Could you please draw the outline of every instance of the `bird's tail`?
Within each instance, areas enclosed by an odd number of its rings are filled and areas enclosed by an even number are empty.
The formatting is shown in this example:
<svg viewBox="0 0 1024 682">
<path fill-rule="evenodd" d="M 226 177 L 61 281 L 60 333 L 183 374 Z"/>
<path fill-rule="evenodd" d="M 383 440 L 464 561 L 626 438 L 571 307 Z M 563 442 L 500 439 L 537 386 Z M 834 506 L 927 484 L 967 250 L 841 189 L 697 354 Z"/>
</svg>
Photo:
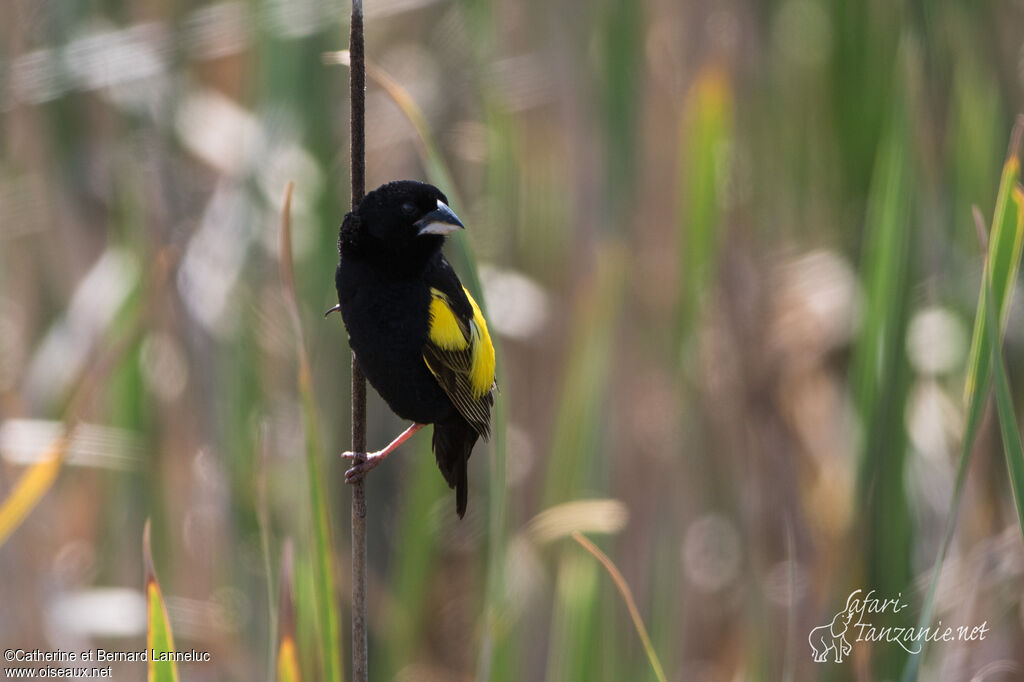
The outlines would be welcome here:
<svg viewBox="0 0 1024 682">
<path fill-rule="evenodd" d="M 445 423 L 434 424 L 432 443 L 438 466 L 450 488 L 456 488 L 456 512 L 461 519 L 465 514 L 468 498 L 468 479 L 467 466 L 469 457 L 478 437 L 476 430 L 466 421 L 460 419 Z"/>
</svg>

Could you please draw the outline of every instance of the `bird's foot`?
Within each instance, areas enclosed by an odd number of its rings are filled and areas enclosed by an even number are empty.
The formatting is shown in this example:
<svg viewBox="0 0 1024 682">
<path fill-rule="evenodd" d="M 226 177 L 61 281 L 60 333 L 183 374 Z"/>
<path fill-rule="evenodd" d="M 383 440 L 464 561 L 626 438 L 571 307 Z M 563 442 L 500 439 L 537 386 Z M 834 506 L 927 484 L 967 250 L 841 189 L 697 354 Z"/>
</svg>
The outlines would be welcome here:
<svg viewBox="0 0 1024 682">
<path fill-rule="evenodd" d="M 368 453 L 358 453 L 348 451 L 341 453 L 341 457 L 345 459 L 356 460 L 353 466 L 345 472 L 345 483 L 353 484 L 363 479 L 366 474 L 377 466 L 386 458 L 386 454 L 380 452 Z"/>
<path fill-rule="evenodd" d="M 346 471 L 345 478 L 346 482 L 351 484 L 361 480 L 371 470 L 377 466 L 392 452 L 412 435 L 423 428 L 424 424 L 414 423 L 404 431 L 383 449 L 375 452 L 365 453 L 357 453 L 350 451 L 342 452 L 341 458 L 356 460 L 353 467 Z"/>
</svg>

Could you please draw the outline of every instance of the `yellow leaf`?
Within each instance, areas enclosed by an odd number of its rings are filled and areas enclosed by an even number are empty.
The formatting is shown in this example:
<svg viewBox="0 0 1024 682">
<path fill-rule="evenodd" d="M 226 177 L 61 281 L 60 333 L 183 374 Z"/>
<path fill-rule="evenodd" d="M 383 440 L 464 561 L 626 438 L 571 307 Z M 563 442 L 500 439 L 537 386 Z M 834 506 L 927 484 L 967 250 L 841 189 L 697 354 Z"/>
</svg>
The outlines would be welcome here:
<svg viewBox="0 0 1024 682">
<path fill-rule="evenodd" d="M 66 432 L 57 438 L 40 460 L 25 470 L 0 508 L 0 547 L 9 537 L 20 525 L 55 481 L 67 452 L 69 439 Z"/>
</svg>

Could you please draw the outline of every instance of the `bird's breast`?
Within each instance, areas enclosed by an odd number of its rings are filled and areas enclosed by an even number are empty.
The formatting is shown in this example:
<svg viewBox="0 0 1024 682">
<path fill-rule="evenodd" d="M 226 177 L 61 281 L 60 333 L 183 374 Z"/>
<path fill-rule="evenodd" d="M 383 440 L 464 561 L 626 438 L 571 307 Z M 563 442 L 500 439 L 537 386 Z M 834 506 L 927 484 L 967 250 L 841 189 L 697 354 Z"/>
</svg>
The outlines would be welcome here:
<svg viewBox="0 0 1024 682">
<path fill-rule="evenodd" d="M 428 369 L 423 359 L 423 348 L 428 334 L 430 296 L 429 288 L 421 281 L 369 282 L 364 281 L 346 292 L 348 296 L 341 296 L 341 311 L 349 336 L 350 344 L 367 379 L 396 414 L 403 418 L 423 423 L 431 423 L 443 420 L 451 414 L 451 403 Z"/>
</svg>

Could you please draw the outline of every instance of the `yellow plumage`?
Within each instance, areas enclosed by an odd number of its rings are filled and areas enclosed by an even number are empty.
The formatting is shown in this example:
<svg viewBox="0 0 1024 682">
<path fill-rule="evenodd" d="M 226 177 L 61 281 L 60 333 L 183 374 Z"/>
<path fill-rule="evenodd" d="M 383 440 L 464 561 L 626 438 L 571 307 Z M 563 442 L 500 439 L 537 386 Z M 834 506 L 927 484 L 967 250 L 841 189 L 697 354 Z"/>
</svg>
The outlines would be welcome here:
<svg viewBox="0 0 1024 682">
<path fill-rule="evenodd" d="M 468 290 L 464 291 L 472 307 L 473 315 L 467 326 L 452 311 L 448 296 L 436 288 L 431 288 L 429 341 L 439 349 L 468 359 L 468 363 L 456 362 L 452 364 L 454 368 L 468 379 L 471 395 L 465 396 L 475 400 L 485 395 L 493 387 L 495 372 L 495 353 L 486 322 L 477 303 Z"/>
<path fill-rule="evenodd" d="M 431 289 L 430 320 L 429 332 L 430 340 L 442 350 L 464 350 L 469 348 L 470 340 L 464 332 L 462 325 L 451 309 L 447 296 L 436 289 Z"/>
<path fill-rule="evenodd" d="M 473 309 L 473 319 L 471 323 L 473 337 L 471 344 L 473 351 L 473 359 L 470 380 L 476 394 L 480 396 L 490 390 L 494 382 L 495 372 L 495 353 L 486 322 L 477 303 L 467 289 L 463 288 Z"/>
</svg>

